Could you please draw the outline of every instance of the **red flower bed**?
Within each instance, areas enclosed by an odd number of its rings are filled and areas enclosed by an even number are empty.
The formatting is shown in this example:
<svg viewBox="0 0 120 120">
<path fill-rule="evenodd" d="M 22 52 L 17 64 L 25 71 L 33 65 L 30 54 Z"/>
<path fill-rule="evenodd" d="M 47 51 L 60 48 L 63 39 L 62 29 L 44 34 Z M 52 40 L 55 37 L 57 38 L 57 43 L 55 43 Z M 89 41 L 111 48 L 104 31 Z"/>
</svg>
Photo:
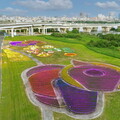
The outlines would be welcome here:
<svg viewBox="0 0 120 120">
<path fill-rule="evenodd" d="M 53 89 L 51 83 L 52 80 L 58 78 L 59 76 L 60 69 L 54 69 L 56 70 L 52 70 L 42 71 L 38 73 L 32 75 L 29 79 L 32 89 L 35 93 L 44 95 L 49 96 L 55 96 L 54 90 Z"/>
</svg>

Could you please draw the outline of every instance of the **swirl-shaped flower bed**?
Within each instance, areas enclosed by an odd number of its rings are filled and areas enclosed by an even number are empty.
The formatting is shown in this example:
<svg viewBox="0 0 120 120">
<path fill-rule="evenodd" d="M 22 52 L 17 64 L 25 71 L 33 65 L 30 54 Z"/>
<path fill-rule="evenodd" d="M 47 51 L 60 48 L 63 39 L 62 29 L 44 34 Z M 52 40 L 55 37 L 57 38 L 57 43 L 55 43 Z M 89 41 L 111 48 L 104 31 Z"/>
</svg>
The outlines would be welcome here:
<svg viewBox="0 0 120 120">
<path fill-rule="evenodd" d="M 29 69 L 25 74 L 27 77 L 30 84 L 35 97 L 39 102 L 44 104 L 47 106 L 56 107 L 57 109 L 62 108 L 63 111 L 67 111 L 66 114 L 72 114 L 72 118 L 76 116 L 76 114 L 81 116 L 82 115 L 84 120 L 84 115 L 87 119 L 90 118 L 94 118 L 101 114 L 103 112 L 101 112 L 103 108 L 103 93 L 110 91 L 108 92 L 118 91 L 118 88 L 120 80 L 120 68 L 111 65 L 99 63 L 88 63 L 76 61 L 72 61 L 72 65 L 65 66 L 61 65 L 47 65 L 37 66 Z"/>
</svg>

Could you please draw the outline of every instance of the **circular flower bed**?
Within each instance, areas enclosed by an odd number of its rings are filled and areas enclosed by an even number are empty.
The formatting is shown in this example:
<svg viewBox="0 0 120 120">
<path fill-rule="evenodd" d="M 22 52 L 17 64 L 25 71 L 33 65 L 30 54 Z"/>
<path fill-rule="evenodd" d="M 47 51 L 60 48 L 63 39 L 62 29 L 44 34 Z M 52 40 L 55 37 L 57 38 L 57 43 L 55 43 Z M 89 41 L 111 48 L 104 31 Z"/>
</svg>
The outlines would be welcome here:
<svg viewBox="0 0 120 120">
<path fill-rule="evenodd" d="M 78 55 L 75 53 L 64 53 L 65 56 L 69 56 L 72 57 Z"/>
<path fill-rule="evenodd" d="M 118 82 L 120 78 L 120 73 L 113 69 L 108 68 L 94 65 L 90 66 L 92 65 L 85 65 L 81 66 L 77 66 L 72 68 L 68 70 L 68 74 L 75 80 L 79 83 L 83 85 L 86 88 L 90 90 L 99 91 L 113 91 L 115 87 L 115 86 Z"/>
</svg>

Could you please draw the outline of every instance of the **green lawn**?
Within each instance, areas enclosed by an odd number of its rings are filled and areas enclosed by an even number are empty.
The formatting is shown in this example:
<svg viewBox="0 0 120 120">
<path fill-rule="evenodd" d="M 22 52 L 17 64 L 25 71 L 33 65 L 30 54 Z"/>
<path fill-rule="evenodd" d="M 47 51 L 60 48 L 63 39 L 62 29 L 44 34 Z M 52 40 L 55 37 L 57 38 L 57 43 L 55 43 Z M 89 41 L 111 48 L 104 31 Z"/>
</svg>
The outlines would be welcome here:
<svg viewBox="0 0 120 120">
<path fill-rule="evenodd" d="M 0 116 L 0 120 L 39 120 L 41 119 L 40 114 L 40 110 L 29 102 L 29 101 L 25 94 L 24 86 L 22 82 L 22 80 L 20 76 L 22 71 L 32 66 L 35 66 L 35 63 L 31 61 L 21 61 L 11 62 L 7 57 L 5 53 L 3 52 L 2 77 L 3 87 L 2 92 L 2 96 L 0 100 L 0 112 L 1 110 Z M 59 48 L 64 47 L 68 47 L 74 50 L 78 55 L 74 57 L 67 57 L 62 54 L 64 53 L 56 53 L 52 56 L 48 58 L 42 58 L 34 56 L 35 57 L 41 61 L 46 64 L 63 64 L 67 65 L 70 64 L 70 60 L 73 59 L 88 61 L 97 62 L 109 63 L 118 66 L 120 66 L 120 59 L 101 54 L 96 52 L 89 49 L 83 45 L 84 41 L 84 39 L 81 45 L 81 41 L 73 39 L 63 38 L 58 38 L 47 36 L 20 36 L 18 37 L 13 37 L 15 38 L 8 37 L 4 38 L 8 41 L 5 42 L 7 43 L 10 41 L 31 40 L 37 40 L 46 41 L 47 43 Z M 103 114 L 98 118 L 94 119 L 97 120 L 119 120 L 119 116 L 120 106 L 119 102 L 120 98 L 120 92 L 115 92 L 117 93 L 113 93 L 107 94 L 105 96 L 105 106 Z M 76 120 L 63 114 L 58 113 L 54 113 L 55 120 Z M 19 46 L 17 49 L 19 50 Z"/>
<path fill-rule="evenodd" d="M 104 54 L 112 57 L 119 58 L 120 60 L 120 49 L 119 51 L 114 49 L 107 48 L 103 48 L 91 47 L 87 47 L 90 49 L 96 52 Z"/>
<path fill-rule="evenodd" d="M 21 72 L 29 67 L 36 65 L 33 61 L 19 61 L 13 62 L 9 60 L 4 52 L 3 51 L 3 55 L 2 72 L 2 95 L 0 101 L 0 120 L 40 120 L 41 118 L 40 114 L 40 110 L 31 104 L 28 99 L 25 93 L 24 86 L 20 76 L 21 76 Z"/>
</svg>

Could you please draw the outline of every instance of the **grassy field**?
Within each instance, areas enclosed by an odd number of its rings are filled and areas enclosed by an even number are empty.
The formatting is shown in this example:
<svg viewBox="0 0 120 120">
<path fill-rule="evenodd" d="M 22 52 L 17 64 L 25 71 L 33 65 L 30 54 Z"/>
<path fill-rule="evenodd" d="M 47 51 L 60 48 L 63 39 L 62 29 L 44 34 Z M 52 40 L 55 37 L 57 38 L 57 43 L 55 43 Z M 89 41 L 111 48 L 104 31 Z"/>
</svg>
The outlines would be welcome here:
<svg viewBox="0 0 120 120">
<path fill-rule="evenodd" d="M 0 120 L 25 120 L 29 119 L 30 120 L 37 120 L 41 118 L 39 109 L 34 106 L 29 102 L 27 98 L 24 90 L 24 86 L 20 76 L 21 76 L 21 72 L 29 67 L 36 65 L 34 62 L 29 59 L 26 60 L 28 61 L 14 61 L 8 58 L 6 54 L 6 53 L 3 52 L 2 65 L 2 95 L 0 101 Z M 17 57 L 19 57 L 18 55 Z"/>
<path fill-rule="evenodd" d="M 89 41 L 92 41 L 90 40 L 95 41 L 102 40 L 96 36 L 92 35 L 85 34 L 81 34 L 81 38 L 79 39 L 72 39 L 68 38 L 70 39 L 66 38 L 58 38 L 51 36 L 45 36 L 46 39 L 50 40 L 54 41 L 52 40 L 57 41 L 61 41 L 65 43 L 81 44 L 85 45 L 85 46 L 91 50 L 92 50 L 98 53 L 113 57 L 118 58 L 120 59 L 120 50 L 113 49 L 107 48 L 102 48 L 92 47 L 94 46 L 91 47 L 88 45 Z"/>
<path fill-rule="evenodd" d="M 87 47 L 90 49 L 96 52 L 101 53 L 105 55 L 107 55 L 115 58 L 119 58 L 120 60 L 120 49 L 119 51 L 114 49 L 107 48 L 103 48 L 91 47 Z"/>
<path fill-rule="evenodd" d="M 0 120 L 40 120 L 41 118 L 40 110 L 36 107 L 31 104 L 25 94 L 24 86 L 22 82 L 22 80 L 20 76 L 23 70 L 36 65 L 33 61 L 30 60 L 26 61 L 11 61 L 3 51 L 2 78 L 3 87 L 2 90 L 2 95 L 0 101 Z M 81 45 L 81 41 L 72 39 L 64 38 L 58 38 L 47 36 L 20 36 L 18 37 L 13 37 L 15 38 L 7 37 L 6 36 L 5 41 L 6 45 L 10 41 L 30 40 L 39 40 L 47 42 L 47 43 L 59 48 L 64 47 L 68 47 L 74 50 L 78 55 L 74 57 L 68 57 L 63 55 L 63 53 L 56 53 L 48 58 L 43 58 L 37 57 L 35 54 L 34 57 L 35 57 L 41 61 L 46 64 L 62 64 L 66 65 L 70 64 L 70 60 L 73 59 L 88 61 L 98 62 L 109 63 L 118 66 L 120 66 L 120 59 L 98 53 L 89 49 L 83 45 L 87 40 L 88 37 L 86 37 L 85 41 L 83 40 Z M 94 119 L 97 120 L 119 120 L 120 113 L 119 115 L 120 107 L 119 101 L 120 99 L 120 92 L 115 92 L 117 93 L 110 93 L 105 95 L 105 106 L 103 114 L 98 118 Z M 63 114 L 58 113 L 54 113 L 54 116 L 55 120 L 76 120 Z M 93 39 L 94 37 L 93 38 L 89 38 L 89 39 Z M 19 50 L 19 46 L 17 49 Z"/>
</svg>

